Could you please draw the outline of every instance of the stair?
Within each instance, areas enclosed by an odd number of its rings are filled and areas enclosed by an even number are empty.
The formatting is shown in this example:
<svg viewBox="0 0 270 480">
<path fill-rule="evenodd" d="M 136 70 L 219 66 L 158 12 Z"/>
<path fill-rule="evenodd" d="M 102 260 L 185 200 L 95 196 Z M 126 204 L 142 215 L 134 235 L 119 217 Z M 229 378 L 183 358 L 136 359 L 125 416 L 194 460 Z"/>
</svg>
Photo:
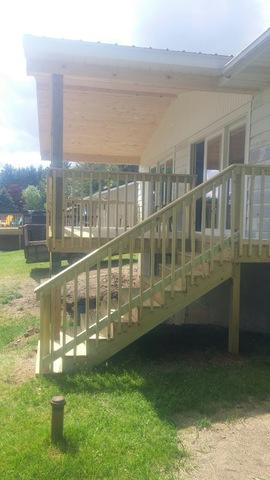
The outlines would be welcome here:
<svg viewBox="0 0 270 480">
<path fill-rule="evenodd" d="M 138 306 L 132 309 L 131 322 L 127 313 L 121 317 L 121 326 L 116 319 L 111 326 L 111 335 L 106 335 L 106 327 L 102 330 L 103 334 L 99 334 L 98 339 L 96 333 L 90 336 L 76 346 L 76 356 L 72 348 L 67 351 L 62 358 L 62 363 L 55 359 L 53 369 L 55 373 L 61 371 L 74 371 L 79 367 L 84 367 L 91 368 L 107 360 L 112 356 L 151 330 L 200 298 L 207 293 L 232 277 L 232 262 L 227 260 L 222 265 L 218 260 L 214 262 L 214 268 L 207 278 L 200 274 L 199 270 L 193 274 L 196 278 L 196 282 L 192 284 L 190 274 L 187 280 L 186 289 L 174 288 L 173 292 L 169 286 L 166 286 L 162 303 L 150 298 L 143 302 L 142 308 Z M 123 289 L 123 297 L 128 297 L 129 293 L 129 289 Z M 133 294 L 139 295 L 139 290 L 134 288 Z M 111 314 L 117 312 L 112 309 Z M 155 299 L 157 294 L 153 294 Z M 105 324 L 106 319 L 102 320 Z"/>
<path fill-rule="evenodd" d="M 196 203 L 199 198 L 205 198 L 208 191 L 215 192 L 217 188 L 227 194 L 229 186 L 235 188 L 237 183 L 232 181 L 236 166 L 232 166 L 220 174 L 192 190 L 146 219 L 142 222 L 84 257 L 37 288 L 36 291 L 41 301 L 41 328 L 37 372 L 42 373 L 76 370 L 77 366 L 84 365 L 90 368 L 103 362 L 151 330 L 232 277 L 238 245 L 238 231 L 235 225 L 235 214 L 231 221 L 231 229 L 226 228 L 223 217 L 223 228 L 216 236 L 214 225 L 216 203 L 212 201 L 210 236 L 206 242 L 205 221 L 201 231 L 202 237 L 200 243 L 195 240 L 195 225 Z M 135 267 L 134 250 L 135 244 L 141 246 L 141 261 Z M 112 259 L 118 256 L 118 266 L 112 266 Z M 237 205 L 232 202 L 229 212 L 233 212 Z M 232 190 L 232 199 L 236 198 L 236 192 Z"/>
</svg>

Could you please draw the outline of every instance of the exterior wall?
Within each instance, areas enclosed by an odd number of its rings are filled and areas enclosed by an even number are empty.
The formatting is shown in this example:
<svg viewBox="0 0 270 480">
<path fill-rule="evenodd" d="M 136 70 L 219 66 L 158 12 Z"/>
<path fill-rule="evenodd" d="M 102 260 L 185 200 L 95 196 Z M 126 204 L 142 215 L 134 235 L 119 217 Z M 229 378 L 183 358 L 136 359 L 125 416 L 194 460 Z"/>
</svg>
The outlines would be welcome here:
<svg viewBox="0 0 270 480">
<path fill-rule="evenodd" d="M 152 165 L 165 158 L 170 156 L 175 155 L 175 171 L 178 173 L 189 173 L 190 142 L 198 140 L 204 136 L 206 130 L 213 132 L 231 122 L 230 116 L 234 120 L 241 117 L 246 111 L 251 98 L 249 95 L 214 92 L 205 92 L 193 91 L 181 95 L 172 103 L 152 137 L 142 157 L 142 164 L 147 165 Z"/>
<path fill-rule="evenodd" d="M 270 163 L 270 86 L 269 88 L 255 95 L 252 102 L 251 109 L 250 145 L 250 163 L 258 164 L 266 163 L 266 164 Z"/>
<path fill-rule="evenodd" d="M 249 163 L 254 164 L 270 164 L 270 86 L 269 88 L 255 95 L 252 101 L 251 107 L 250 128 L 250 146 Z M 258 223 L 260 203 L 260 192 L 261 188 L 260 181 L 255 179 L 254 202 L 253 236 L 256 239 L 258 236 Z M 265 207 L 263 229 L 263 238 L 268 240 L 270 229 L 270 201 L 268 202 Z M 265 176 L 265 195 L 270 199 L 270 178 Z"/>
<path fill-rule="evenodd" d="M 135 196 L 134 182 L 127 184 L 127 193 L 125 185 L 119 186 L 118 193 L 118 227 L 123 227 L 125 224 L 125 215 L 126 217 L 128 227 L 134 225 L 134 219 L 139 219 L 141 215 L 141 195 L 139 182 L 137 185 L 136 190 L 136 197 Z M 103 202 L 101 206 L 101 226 L 108 227 L 116 227 L 117 210 L 116 206 L 117 196 L 117 188 L 111 188 L 110 192 L 109 213 L 108 210 L 108 190 L 101 192 L 101 199 Z M 95 225 L 99 225 L 99 196 L 97 192 L 92 196 L 97 202 L 95 205 L 93 202 L 93 221 Z M 137 203 L 135 202 L 135 197 L 137 201 Z M 127 198 L 127 204 L 125 203 Z"/>
</svg>

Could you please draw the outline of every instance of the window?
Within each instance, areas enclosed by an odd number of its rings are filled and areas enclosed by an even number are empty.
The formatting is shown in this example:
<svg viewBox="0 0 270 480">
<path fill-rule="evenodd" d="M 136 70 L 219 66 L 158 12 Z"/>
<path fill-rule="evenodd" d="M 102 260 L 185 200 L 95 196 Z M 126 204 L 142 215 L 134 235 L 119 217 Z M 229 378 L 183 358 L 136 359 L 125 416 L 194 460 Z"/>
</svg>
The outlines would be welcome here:
<svg viewBox="0 0 270 480">
<path fill-rule="evenodd" d="M 245 155 L 245 136 L 246 134 L 245 129 L 245 125 L 240 126 L 240 127 L 233 129 L 229 131 L 229 165 L 238 163 L 242 164 L 244 163 Z"/>
</svg>

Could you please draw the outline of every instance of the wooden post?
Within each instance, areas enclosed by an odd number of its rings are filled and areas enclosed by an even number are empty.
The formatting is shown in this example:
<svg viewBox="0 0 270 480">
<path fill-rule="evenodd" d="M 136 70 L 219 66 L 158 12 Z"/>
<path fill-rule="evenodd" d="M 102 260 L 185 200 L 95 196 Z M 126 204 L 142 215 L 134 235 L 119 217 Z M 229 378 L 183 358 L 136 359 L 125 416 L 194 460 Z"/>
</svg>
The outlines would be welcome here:
<svg viewBox="0 0 270 480">
<path fill-rule="evenodd" d="M 63 166 L 63 76 L 58 74 L 53 74 L 51 81 L 51 89 L 52 93 L 51 102 L 51 167 L 62 168 Z M 57 175 L 55 185 L 55 205 L 52 206 L 55 210 L 55 230 L 52 235 L 58 240 L 62 240 L 63 197 L 63 177 Z M 57 253 L 52 253 L 52 273 L 55 274 L 61 269 L 61 255 L 58 251 Z"/>
<path fill-rule="evenodd" d="M 51 297 L 50 293 L 46 293 L 41 295 L 40 302 L 40 310 L 41 314 L 40 323 L 40 360 L 39 373 L 49 373 L 49 366 L 44 367 L 43 362 L 43 358 L 50 354 L 50 346 L 51 324 Z"/>
<path fill-rule="evenodd" d="M 235 238 L 232 238 L 232 250 L 235 260 L 237 260 L 239 253 L 239 246 L 242 240 L 242 233 L 243 213 L 241 208 L 242 200 L 244 194 L 244 190 L 242 187 L 242 179 L 243 171 L 241 170 L 232 176 L 232 196 L 231 227 L 231 234 L 233 237 L 236 232 L 240 233 L 239 234 L 238 242 L 235 241 Z"/>
<path fill-rule="evenodd" d="M 237 355 L 239 352 L 239 338 L 240 316 L 240 283 L 241 267 L 240 263 L 234 263 L 233 269 L 233 273 L 231 291 L 231 308 L 229 322 L 229 336 L 228 345 L 229 353 Z"/>
</svg>

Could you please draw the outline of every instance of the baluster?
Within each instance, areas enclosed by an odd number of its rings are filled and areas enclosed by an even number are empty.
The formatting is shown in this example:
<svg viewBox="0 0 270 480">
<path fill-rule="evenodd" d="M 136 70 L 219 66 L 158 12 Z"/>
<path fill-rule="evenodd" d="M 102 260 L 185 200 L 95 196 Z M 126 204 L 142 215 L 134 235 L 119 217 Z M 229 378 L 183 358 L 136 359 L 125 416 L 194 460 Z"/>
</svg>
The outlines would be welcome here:
<svg viewBox="0 0 270 480">
<path fill-rule="evenodd" d="M 58 309 L 57 307 L 58 307 L 56 300 L 55 289 L 50 288 L 51 306 L 50 325 L 51 329 L 50 334 L 50 367 L 53 372 L 54 359 L 55 341 L 55 314 Z"/>
<path fill-rule="evenodd" d="M 133 238 L 131 238 L 130 241 L 130 247 L 129 254 L 130 258 L 129 267 L 129 305 L 128 322 L 130 326 L 132 322 L 132 306 L 131 308 L 132 297 L 133 277 Z"/>
<path fill-rule="evenodd" d="M 162 296 L 165 300 L 165 282 L 166 262 L 166 216 L 163 212 L 162 217 L 162 272 L 161 270 L 162 278 Z"/>
<path fill-rule="evenodd" d="M 253 232 L 252 231 L 253 225 L 253 221 L 254 201 L 254 186 L 255 176 L 253 168 L 251 171 L 250 196 L 249 199 L 249 238 L 248 255 L 251 256 L 252 254 L 252 246 L 253 248 L 252 236 Z"/>
<path fill-rule="evenodd" d="M 258 250 L 259 256 L 262 256 L 262 249 L 263 231 L 264 213 L 265 193 L 265 171 L 266 170 L 262 169 L 261 174 L 261 185 L 260 196 L 259 215 L 259 252 Z"/>
<path fill-rule="evenodd" d="M 107 241 L 109 240 L 110 236 L 110 187 L 110 180 L 109 175 L 108 173 L 108 178 L 107 195 Z"/>
<path fill-rule="evenodd" d="M 112 282 L 111 265 L 112 261 L 111 260 L 112 255 L 112 251 L 110 247 L 108 249 L 108 265 L 107 284 L 107 311 L 108 327 L 107 332 L 108 330 L 108 338 L 112 338 L 113 336 L 113 325 L 111 325 L 111 286 Z"/>
<path fill-rule="evenodd" d="M 195 250 L 195 230 L 196 228 L 195 224 L 196 216 L 196 198 L 195 194 L 192 194 L 191 209 L 191 214 L 190 218 L 191 226 L 190 232 L 191 236 L 191 284 L 194 284 L 194 261 L 196 253 Z"/>
<path fill-rule="evenodd" d="M 143 175 L 142 182 L 142 212 L 141 217 L 142 221 L 144 220 L 145 216 L 145 181 L 146 183 L 145 178 Z"/>
<path fill-rule="evenodd" d="M 154 277 L 155 257 L 155 225 L 154 220 L 151 221 L 150 230 L 150 289 L 152 290 L 154 282 Z M 152 309 L 153 311 L 153 295 L 151 295 L 150 300 L 151 311 Z"/>
<path fill-rule="evenodd" d="M 73 348 L 74 353 L 74 357 L 76 360 L 77 352 L 77 339 L 78 319 L 78 275 L 75 271 L 74 284 L 74 304 L 73 321 L 74 321 L 73 326 L 74 346 L 74 350 Z"/>
<path fill-rule="evenodd" d="M 100 259 L 98 259 L 97 262 L 97 269 L 96 273 L 97 277 L 96 282 L 96 343 L 98 346 L 99 338 L 99 326 L 100 306 Z"/>
<path fill-rule="evenodd" d="M 216 187 L 214 182 L 213 181 L 212 188 L 211 209 L 211 216 L 210 225 L 211 229 L 210 240 L 210 271 L 214 270 L 213 269 L 214 259 L 214 251 L 213 253 L 214 247 L 214 240 L 216 221 Z"/>
<path fill-rule="evenodd" d="M 101 180 L 101 174 L 100 172 L 97 178 L 98 178 L 98 244 L 100 247 L 101 241 L 101 197 L 101 187 L 102 189 Z"/>
<path fill-rule="evenodd" d="M 93 209 L 92 199 L 93 193 L 93 174 L 94 173 L 90 172 L 90 176 L 89 195 L 89 210 L 88 214 L 89 230 L 89 247 L 91 250 L 92 242 L 92 227 Z"/>
<path fill-rule="evenodd" d="M 231 254 L 234 259 L 235 249 L 235 233 L 236 227 L 235 222 L 236 210 L 238 207 L 236 204 L 236 179 L 235 170 L 233 170 L 232 173 L 231 186 L 232 184 L 231 201 Z"/>
<path fill-rule="evenodd" d="M 182 222 L 181 243 L 181 258 L 182 278 L 182 290 L 186 289 L 186 271 L 185 267 L 186 263 L 186 220 L 187 219 L 186 212 L 187 207 L 185 202 L 183 202 L 182 205 Z"/>
<path fill-rule="evenodd" d="M 243 167 L 241 167 L 240 174 L 240 190 L 241 194 L 240 196 L 239 217 L 239 239 L 238 244 L 239 242 L 239 255 L 240 257 L 243 253 L 243 241 L 244 231 L 243 233 L 244 225 L 244 201 L 246 193 L 245 184 L 245 173 L 243 169 Z"/>
<path fill-rule="evenodd" d="M 143 301 L 144 283 L 144 267 L 145 269 L 144 260 L 145 262 L 144 249 L 145 245 L 144 244 L 144 231 L 143 227 L 141 231 L 140 242 L 141 246 L 140 250 L 141 262 L 140 281 L 140 311 L 142 312 L 143 305 Z"/>
<path fill-rule="evenodd" d="M 206 237 L 205 239 L 206 233 L 205 231 L 206 227 L 206 207 L 207 193 L 205 189 L 202 189 L 202 204 L 201 223 L 201 252 L 203 260 L 204 263 L 205 261 L 205 245 Z"/>
<path fill-rule="evenodd" d="M 177 234 L 176 215 L 176 207 L 173 207 L 172 214 L 172 224 L 171 228 L 172 232 L 172 236 L 171 257 L 171 294 L 172 298 L 174 296 L 175 278 L 175 271 L 176 251 L 176 238 Z"/>
<path fill-rule="evenodd" d="M 63 169 L 61 169 L 62 183 L 63 181 L 62 190 L 62 213 L 61 222 L 62 220 L 61 229 L 61 247 L 64 248 L 65 227 L 66 209 L 66 181 L 65 170 Z"/>
<path fill-rule="evenodd" d="M 52 180 L 53 186 L 52 190 L 53 192 L 53 204 L 52 227 L 53 247 L 53 249 L 55 249 L 56 243 L 56 172 L 54 168 L 52 172 L 53 174 Z"/>
<path fill-rule="evenodd" d="M 71 209 L 71 244 L 73 248 L 74 242 L 74 229 L 75 217 L 74 200 L 72 200 Z"/>
<path fill-rule="evenodd" d="M 133 213 L 133 225 L 136 225 L 137 223 L 137 216 L 138 202 L 137 187 L 137 178 L 135 175 L 134 184 L 134 196 Z"/>
<path fill-rule="evenodd" d="M 227 177 L 224 176 L 222 179 L 222 184 L 221 189 L 222 187 L 221 196 L 221 200 L 220 221 L 220 246 L 221 250 L 220 255 L 220 262 L 223 263 L 224 259 L 224 243 L 225 225 L 226 205 L 226 195 Z"/>
<path fill-rule="evenodd" d="M 66 313 L 66 299 L 67 293 L 66 282 L 65 280 L 63 285 L 62 304 L 62 330 L 63 340 L 62 345 L 63 343 L 63 347 L 65 350 L 66 340 L 66 328 L 67 324 Z"/>
<path fill-rule="evenodd" d="M 84 194 L 83 187 L 84 187 L 83 172 L 81 172 L 80 177 L 80 224 L 79 222 L 80 228 L 80 244 L 81 248 L 83 244 L 83 240 L 84 222 L 84 203 L 83 196 L 84 198 L 83 192 Z"/>
<path fill-rule="evenodd" d="M 51 176 L 51 172 L 50 170 L 49 175 L 47 178 L 47 198 L 46 217 L 46 240 L 48 241 L 50 237 L 50 229 L 52 225 L 51 226 L 51 221 L 52 221 L 51 217 L 52 209 L 51 211 L 52 197 L 52 193 Z"/>
<path fill-rule="evenodd" d="M 126 174 L 125 179 L 125 197 L 124 214 L 124 226 L 125 232 L 127 229 L 127 222 L 128 224 L 127 217 L 127 212 L 128 212 L 127 208 L 128 204 L 128 177 Z"/>
<path fill-rule="evenodd" d="M 119 265 L 118 263 L 119 268 L 119 272 L 118 289 L 118 327 L 120 333 L 122 329 L 122 324 L 121 320 L 122 314 L 121 316 L 122 300 L 122 242 L 120 242 L 119 245 Z"/>
<path fill-rule="evenodd" d="M 166 177 L 166 205 L 170 203 L 170 176 L 168 175 L 166 175 L 167 179 Z"/>
<path fill-rule="evenodd" d="M 119 173 L 117 176 L 116 194 L 116 236 L 118 236 L 119 222 Z"/>
<path fill-rule="evenodd" d="M 89 338 L 89 332 L 90 320 L 89 316 L 90 314 L 89 309 L 90 297 L 89 299 L 90 293 L 90 271 L 89 266 L 87 263 L 85 272 L 86 278 L 86 296 L 85 303 L 86 301 L 85 308 L 85 326 L 87 333 L 87 341 Z"/>
</svg>

